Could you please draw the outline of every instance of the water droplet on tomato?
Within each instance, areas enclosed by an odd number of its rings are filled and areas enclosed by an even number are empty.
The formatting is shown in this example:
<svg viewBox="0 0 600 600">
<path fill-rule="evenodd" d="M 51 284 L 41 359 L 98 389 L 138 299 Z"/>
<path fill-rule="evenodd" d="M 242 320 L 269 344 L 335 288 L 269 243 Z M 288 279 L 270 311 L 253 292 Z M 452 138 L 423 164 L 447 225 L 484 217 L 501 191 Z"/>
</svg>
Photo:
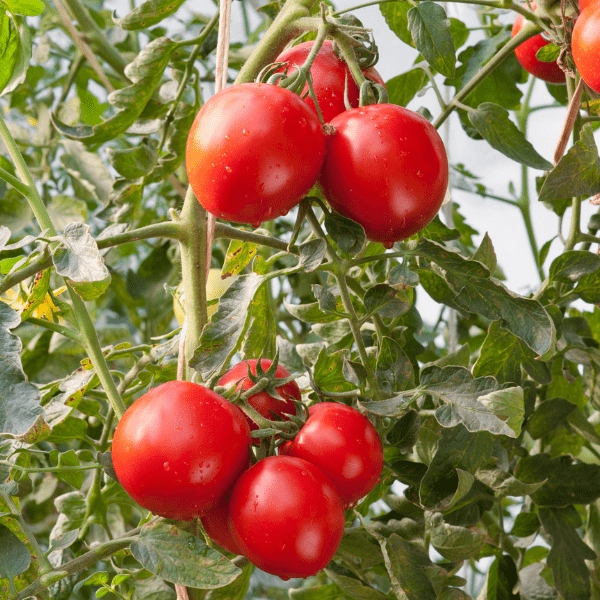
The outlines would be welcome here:
<svg viewBox="0 0 600 600">
<path fill-rule="evenodd" d="M 225 135 L 225 139 L 228 140 L 230 139 L 230 136 L 229 135 Z"/>
<path fill-rule="evenodd" d="M 256 221 L 251 223 L 251 226 L 255 229 L 259 228 L 262 222 L 263 221 Z"/>
<path fill-rule="evenodd" d="M 243 133 L 244 136 L 248 136 L 249 135 L 249 131 L 247 129 L 243 129 L 242 133 Z"/>
<path fill-rule="evenodd" d="M 230 166 L 226 166 L 225 168 L 226 172 L 230 173 L 232 172 L 232 168 Z"/>
<path fill-rule="evenodd" d="M 393 248 L 394 242 L 383 242 L 383 244 L 384 248 L 389 249 Z"/>
<path fill-rule="evenodd" d="M 170 466 L 168 462 L 164 462 L 163 466 L 166 471 L 169 471 L 170 470 Z"/>
</svg>

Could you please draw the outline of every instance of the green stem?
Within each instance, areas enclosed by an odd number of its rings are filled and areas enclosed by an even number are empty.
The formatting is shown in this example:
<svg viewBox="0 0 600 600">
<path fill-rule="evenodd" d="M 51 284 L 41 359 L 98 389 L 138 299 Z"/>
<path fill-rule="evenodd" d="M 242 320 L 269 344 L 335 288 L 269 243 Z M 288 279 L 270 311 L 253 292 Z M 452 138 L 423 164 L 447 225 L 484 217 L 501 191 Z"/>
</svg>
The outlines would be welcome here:
<svg viewBox="0 0 600 600">
<path fill-rule="evenodd" d="M 82 343 L 81 337 L 77 331 L 65 326 L 43 319 L 33 317 L 29 317 L 25 321 L 35 326 L 39 326 L 58 333 L 80 344 Z"/>
<path fill-rule="evenodd" d="M 23 467 L 15 464 L 8 461 L 0 460 L 0 465 L 7 466 L 13 469 L 27 473 L 49 473 L 54 472 L 58 473 L 65 472 L 80 471 L 98 469 L 103 469 L 102 465 L 98 464 L 94 465 L 67 466 L 47 467 Z"/>
<path fill-rule="evenodd" d="M 186 374 L 185 379 L 189 380 L 188 364 L 194 353 L 207 319 L 206 278 L 206 243 L 207 213 L 196 198 L 189 185 L 180 217 L 181 235 L 180 240 L 184 299 L 187 327 L 185 343 L 185 363 Z"/>
<path fill-rule="evenodd" d="M 515 48 L 528 39 L 539 33 L 542 29 L 534 23 L 529 22 L 525 24 L 517 35 L 513 38 L 503 47 L 498 52 L 454 97 L 442 112 L 438 118 L 434 123 L 434 127 L 438 128 L 450 115 L 457 108 L 456 103 L 461 103 L 479 84 L 513 52 Z"/>
<path fill-rule="evenodd" d="M 348 66 L 353 78 L 359 89 L 363 83 L 367 80 L 360 67 L 357 60 L 349 37 L 341 31 L 334 29 L 331 34 L 342 53 L 344 59 Z"/>
<path fill-rule="evenodd" d="M 24 196 L 28 195 L 29 191 L 28 187 L 24 184 L 18 179 L 2 168 L 0 166 L 0 179 L 2 179 L 8 183 Z"/>
<path fill-rule="evenodd" d="M 301 30 L 295 21 L 300 18 L 309 16 L 314 0 L 287 0 L 283 7 L 256 47 L 252 54 L 244 64 L 235 81 L 235 84 L 252 82 L 264 66 L 273 61 L 297 32 Z"/>
<path fill-rule="evenodd" d="M 29 526 L 22 516 L 21 512 L 12 499 L 12 497 L 5 493 L 0 491 L 0 497 L 6 504 L 10 512 L 14 515 L 33 550 L 39 563 L 39 572 L 42 574 L 52 571 L 53 568 L 47 557 L 41 548 Z"/>
<path fill-rule="evenodd" d="M 107 40 L 103 32 L 98 26 L 80 0 L 64 0 L 78 22 L 80 27 L 83 32 L 91 35 L 95 43 L 97 51 L 100 55 L 123 79 L 127 79 L 124 73 L 126 62 L 119 52 Z"/>
<path fill-rule="evenodd" d="M 569 233 L 565 244 L 564 251 L 569 251 L 573 249 L 576 243 L 580 240 L 581 232 L 581 211 L 582 197 L 578 196 L 572 197 L 572 209 Z M 573 126 L 573 142 L 574 144 L 579 140 L 581 128 L 581 122 L 578 115 Z M 567 76 L 567 87 L 569 102 L 570 102 L 575 90 L 574 80 Z"/>
</svg>

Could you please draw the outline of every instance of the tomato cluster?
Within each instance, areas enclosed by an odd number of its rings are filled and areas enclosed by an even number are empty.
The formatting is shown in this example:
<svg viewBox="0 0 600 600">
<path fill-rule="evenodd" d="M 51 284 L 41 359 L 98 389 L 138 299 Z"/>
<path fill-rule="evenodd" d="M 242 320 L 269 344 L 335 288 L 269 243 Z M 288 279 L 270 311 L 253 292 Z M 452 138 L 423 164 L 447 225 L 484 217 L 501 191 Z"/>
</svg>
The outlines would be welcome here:
<svg viewBox="0 0 600 600">
<path fill-rule="evenodd" d="M 119 422 L 113 439 L 112 454 L 116 474 L 125 489 L 136 502 L 156 514 L 178 520 L 200 518 L 206 533 L 220 546 L 230 552 L 243 555 L 260 568 L 284 579 L 314 575 L 331 560 L 341 542 L 345 520 L 344 509 L 353 506 L 373 488 L 380 479 L 383 467 L 383 448 L 376 430 L 366 417 L 353 408 L 342 404 L 326 402 L 310 406 L 307 419 L 293 441 L 285 442 L 276 456 L 268 456 L 250 467 L 250 430 L 258 427 L 236 406 L 209 389 L 190 382 L 170 382 L 153 389 L 134 403 Z M 289 379 L 288 371 L 277 365 L 273 387 L 279 399 L 261 391 L 248 397 L 247 403 L 267 419 L 287 419 L 296 412 L 294 401 L 300 401 L 300 391 L 294 380 L 277 385 L 278 379 Z M 258 360 L 249 360 L 238 364 L 223 376 L 219 384 L 241 392 L 250 389 L 257 370 Z M 272 363 L 264 359 L 260 363 L 263 375 Z"/>
<path fill-rule="evenodd" d="M 207 211 L 223 219 L 256 227 L 262 222 L 287 214 L 317 182 L 333 209 L 362 225 L 369 240 L 383 242 L 387 247 L 416 233 L 430 222 L 441 207 L 448 183 L 448 161 L 441 138 L 428 121 L 413 111 L 391 104 L 379 104 L 358 108 L 358 87 L 349 74 L 348 65 L 334 54 L 331 42 L 326 41 L 317 54 L 311 68 L 314 93 L 327 127 L 321 127 L 312 97 L 306 96 L 303 100 L 288 89 L 262 83 L 236 85 L 216 94 L 202 107 L 191 129 L 186 149 L 187 172 L 191 186 L 197 198 Z M 276 59 L 286 72 L 302 64 L 315 42 L 306 42 L 285 51 Z M 362 71 L 373 83 L 384 85 L 378 72 L 370 68 Z M 347 100 L 353 108 L 347 111 L 344 101 L 346 85 Z"/>
</svg>

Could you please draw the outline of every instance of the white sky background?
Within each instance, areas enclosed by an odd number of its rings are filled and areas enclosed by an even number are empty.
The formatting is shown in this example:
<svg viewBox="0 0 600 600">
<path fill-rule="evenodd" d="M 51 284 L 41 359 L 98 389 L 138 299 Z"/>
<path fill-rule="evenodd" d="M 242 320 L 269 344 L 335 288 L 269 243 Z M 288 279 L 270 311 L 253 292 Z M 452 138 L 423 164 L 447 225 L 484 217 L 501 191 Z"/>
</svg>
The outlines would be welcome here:
<svg viewBox="0 0 600 600">
<path fill-rule="evenodd" d="M 487 231 L 492 241 L 500 264 L 507 278 L 505 283 L 509 289 L 524 294 L 536 289 L 540 282 L 527 239 L 526 231 L 519 210 L 507 204 L 454 190 L 452 194 L 467 222 L 480 232 L 478 242 Z M 486 142 L 473 140 L 464 133 L 456 115 L 449 119 L 449 132 L 443 126 L 439 132 L 446 143 L 451 164 L 463 163 L 470 172 L 480 177 L 481 181 L 492 193 L 509 198 L 509 182 L 514 182 L 517 193 L 520 188 L 520 165 L 491 148 Z M 380 58 L 376 68 L 386 81 L 408 70 L 417 56 L 417 52 L 402 42 L 387 26 L 377 5 L 356 10 L 355 14 L 363 23 L 365 27 L 372 28 L 379 48 Z M 562 107 L 535 112 L 530 116 L 528 138 L 539 153 L 551 162 L 566 110 Z M 539 249 L 548 240 L 557 234 L 558 217 L 538 201 L 535 189 L 535 178 L 542 172 L 530 170 L 530 188 L 532 220 Z M 473 6 L 449 2 L 447 6 L 448 16 L 461 19 L 470 27 L 480 26 Z M 415 98 L 408 107 L 414 110 L 425 105 L 435 117 L 441 112 L 432 89 L 428 88 L 424 96 Z M 243 24 L 240 3 L 234 0 L 232 14 L 231 41 L 242 41 Z M 215 9 L 211 0 L 188 0 L 179 11 L 192 11 L 212 15 Z M 544 82 L 536 81 L 531 106 L 549 104 L 553 102 Z M 420 308 L 425 306 L 426 312 L 421 311 L 424 319 L 430 323 L 436 320 L 440 307 L 421 293 Z M 557 238 L 544 265 L 546 272 L 552 259 L 562 252 L 562 243 Z M 587 220 L 597 210 L 585 201 L 582 212 L 582 230 L 586 231 Z M 361 0 L 333 0 L 338 11 L 360 4 Z M 120 18 L 128 12 L 121 0 L 113 0 L 112 5 Z M 570 214 L 569 209 L 564 218 L 563 235 L 568 233 Z M 482 32 L 472 32 L 469 44 L 482 37 Z M 507 13 L 503 20 L 512 24 L 513 16 Z M 259 5 L 268 1 L 257 0 Z M 444 79 L 440 78 L 438 84 L 442 85 Z M 524 83 L 521 91 L 527 91 Z"/>
</svg>

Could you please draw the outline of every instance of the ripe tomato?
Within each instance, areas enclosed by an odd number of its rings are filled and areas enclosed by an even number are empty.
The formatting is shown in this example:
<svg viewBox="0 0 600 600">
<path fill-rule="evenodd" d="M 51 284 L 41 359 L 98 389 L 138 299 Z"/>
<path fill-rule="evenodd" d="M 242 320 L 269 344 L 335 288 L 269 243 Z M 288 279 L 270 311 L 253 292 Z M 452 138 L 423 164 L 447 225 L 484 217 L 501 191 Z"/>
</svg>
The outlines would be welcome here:
<svg viewBox="0 0 600 600">
<path fill-rule="evenodd" d="M 288 90 L 269 84 L 249 83 L 229 87 L 215 95 L 202 107 L 191 128 L 186 149 L 186 165 L 189 181 L 197 198 L 207 211 L 223 219 L 240 223 L 249 223 L 257 227 L 263 222 L 285 214 L 296 205 L 315 183 L 321 167 L 325 150 L 324 136 L 318 119 L 312 110 L 295 94 Z"/>
<path fill-rule="evenodd" d="M 556 62 L 544 62 L 537 59 L 536 54 L 540 48 L 550 43 L 550 41 L 544 38 L 542 34 L 537 34 L 519 45 L 515 50 L 515 54 L 518 60 L 525 70 L 536 77 L 553 84 L 564 84 L 566 81 L 564 73 Z M 522 27 L 525 20 L 523 16 L 519 14 L 515 20 L 512 29 L 512 37 L 515 37 Z M 533 2 L 531 5 L 535 11 L 536 6 Z"/>
<path fill-rule="evenodd" d="M 320 179 L 320 183 L 331 206 L 341 214 L 350 218 L 363 226 L 369 239 L 391 247 L 394 242 L 405 239 L 422 229 L 433 219 L 443 202 L 448 184 L 448 161 L 442 140 L 433 126 L 421 115 L 396 105 L 388 104 L 376 104 L 350 110 L 340 114 L 331 121 L 337 133 L 327 137 L 327 152 Z"/>
<path fill-rule="evenodd" d="M 221 547 L 229 552 L 240 555 L 242 552 L 233 538 L 230 527 L 229 518 L 229 496 L 223 498 L 215 508 L 200 518 L 205 531 L 210 538 Z"/>
<path fill-rule="evenodd" d="M 344 528 L 344 515 L 340 499 L 331 482 L 318 468 L 302 459 L 284 456 L 274 456 L 263 459 L 240 476 L 233 489 L 230 500 L 230 523 L 233 537 L 245 556 L 260 569 L 286 580 L 293 577 L 307 577 L 315 574 L 329 563 L 340 543 Z"/>
<path fill-rule="evenodd" d="M 600 2 L 596 2 L 585 8 L 576 21 L 572 33 L 571 45 L 573 58 L 578 71 L 585 82 L 595 92 L 600 93 Z"/>
<path fill-rule="evenodd" d="M 113 438 L 112 449 L 113 466 L 120 482 L 131 497 L 140 505 L 158 515 L 177 520 L 188 520 L 203 515 L 214 507 L 231 487 L 238 475 L 249 465 L 250 432 L 242 411 L 211 390 L 190 382 L 172 381 L 151 390 L 131 405 L 119 422 Z"/>
<path fill-rule="evenodd" d="M 276 388 L 277 393 L 285 400 L 280 400 L 271 396 L 264 390 L 252 395 L 247 402 L 264 417 L 270 420 L 276 419 L 289 420 L 284 414 L 296 415 L 296 407 L 293 400 L 301 401 L 301 395 L 300 390 L 295 380 Z M 218 381 L 218 385 L 228 388 L 235 386 L 237 390 L 246 391 L 254 385 L 248 377 L 248 366 L 253 375 L 256 375 L 257 359 L 250 359 L 239 363 L 223 375 Z M 284 367 L 278 365 L 275 374 L 275 378 L 286 378 L 291 375 Z M 264 358 L 261 362 L 261 366 L 264 372 L 270 367 L 272 361 Z M 245 417 L 252 431 L 260 428 L 248 416 Z M 254 444 L 260 444 L 259 440 L 254 440 Z"/>
<path fill-rule="evenodd" d="M 291 446 L 284 449 L 285 454 L 303 459 L 315 465 L 332 481 L 338 492 L 345 508 L 352 507 L 374 487 L 381 477 L 384 459 L 382 443 L 376 430 L 367 418 L 353 408 L 339 403 L 324 402 L 310 406 L 308 419 L 295 438 Z"/>
<path fill-rule="evenodd" d="M 325 123 L 327 123 L 340 113 L 346 110 L 344 99 L 345 81 L 348 80 L 348 98 L 352 107 L 358 107 L 359 99 L 359 90 L 346 63 L 335 54 L 332 41 L 326 40 L 319 51 L 311 67 L 311 73 L 313 80 L 313 88 Z M 284 51 L 273 62 L 287 62 L 288 66 L 284 67 L 286 74 L 290 74 L 295 66 L 301 66 L 308 56 L 315 41 L 309 41 L 297 45 Z M 384 85 L 384 81 L 373 67 L 363 70 L 364 75 L 376 83 Z M 303 100 L 316 112 L 314 101 L 309 95 Z M 301 95 L 303 96 L 309 91 L 306 85 Z"/>
</svg>

